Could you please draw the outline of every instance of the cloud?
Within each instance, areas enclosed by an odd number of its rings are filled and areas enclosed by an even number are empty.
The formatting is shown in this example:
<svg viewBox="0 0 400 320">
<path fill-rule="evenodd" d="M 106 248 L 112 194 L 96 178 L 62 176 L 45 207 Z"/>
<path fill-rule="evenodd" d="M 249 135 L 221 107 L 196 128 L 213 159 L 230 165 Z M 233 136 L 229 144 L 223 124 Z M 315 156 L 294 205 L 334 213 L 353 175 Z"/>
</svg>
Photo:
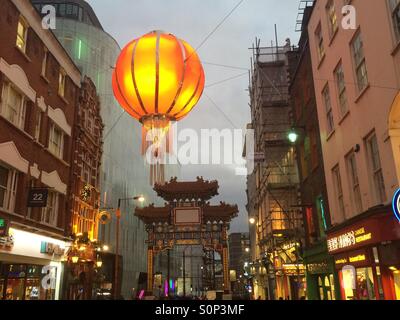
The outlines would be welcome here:
<svg viewBox="0 0 400 320">
<path fill-rule="evenodd" d="M 153 30 L 164 30 L 188 41 L 193 47 L 197 47 L 222 19 L 238 2 L 237 0 L 123 0 L 89 0 L 106 31 L 115 38 L 122 47 L 131 40 Z M 299 35 L 294 33 L 298 6 L 298 0 L 245 0 L 241 5 L 199 50 L 200 59 L 206 62 L 250 68 L 251 47 L 257 37 L 262 38 L 264 46 L 269 46 L 274 38 L 274 23 L 278 24 L 279 43 L 283 45 L 285 38 L 290 37 L 295 44 Z M 247 75 L 206 89 L 205 93 L 214 101 L 215 105 L 204 95 L 197 106 L 186 119 L 181 122 L 180 127 L 193 128 L 197 130 L 204 128 L 245 128 L 250 119 L 249 99 L 247 91 L 248 85 Z M 240 215 L 232 224 L 232 231 L 247 231 L 246 194 L 246 178 L 235 176 L 233 168 L 225 166 L 191 166 L 182 168 L 182 179 L 192 179 L 200 175 L 208 179 L 218 179 L 220 184 L 220 195 L 218 200 L 239 204 Z M 239 74 L 243 71 L 204 64 L 208 84 L 212 84 Z"/>
</svg>

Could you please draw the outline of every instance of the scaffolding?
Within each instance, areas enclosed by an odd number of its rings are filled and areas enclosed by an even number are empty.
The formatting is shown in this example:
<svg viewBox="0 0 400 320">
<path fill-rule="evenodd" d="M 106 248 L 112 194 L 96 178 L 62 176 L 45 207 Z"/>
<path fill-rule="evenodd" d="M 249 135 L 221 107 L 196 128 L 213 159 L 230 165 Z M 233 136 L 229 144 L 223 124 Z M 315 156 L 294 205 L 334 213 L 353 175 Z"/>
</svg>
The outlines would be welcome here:
<svg viewBox="0 0 400 320">
<path fill-rule="evenodd" d="M 313 6 L 315 0 L 300 0 L 299 2 L 298 13 L 296 21 L 296 29 L 295 27 L 296 32 L 300 32 L 303 30 L 304 24 L 304 13 L 306 8 L 309 7 Z"/>
<path fill-rule="evenodd" d="M 276 274 L 276 257 L 283 256 L 284 262 L 299 266 L 301 262 L 298 254 L 288 254 L 287 248 L 290 243 L 298 246 L 304 236 L 301 210 L 298 209 L 299 201 L 298 193 L 299 181 L 293 145 L 288 141 L 288 134 L 292 128 L 291 109 L 289 95 L 289 71 L 287 53 L 293 49 L 288 39 L 283 47 L 260 47 L 260 41 L 256 39 L 256 43 L 251 49 L 253 55 L 249 89 L 252 120 L 252 126 L 255 131 L 255 153 L 264 153 L 264 160 L 256 165 L 254 181 L 256 185 L 255 195 L 248 195 L 253 198 L 258 215 L 257 234 L 259 252 L 262 258 L 266 258 Z"/>
</svg>

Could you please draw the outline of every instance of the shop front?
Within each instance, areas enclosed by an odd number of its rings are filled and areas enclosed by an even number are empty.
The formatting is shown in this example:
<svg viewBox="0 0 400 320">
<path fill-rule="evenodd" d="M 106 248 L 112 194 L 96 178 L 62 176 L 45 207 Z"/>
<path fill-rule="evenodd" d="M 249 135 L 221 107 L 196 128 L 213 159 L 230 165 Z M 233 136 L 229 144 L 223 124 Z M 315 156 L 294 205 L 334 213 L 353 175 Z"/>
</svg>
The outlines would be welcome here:
<svg viewBox="0 0 400 320">
<path fill-rule="evenodd" d="M 60 240 L 24 231 L 14 228 L 10 228 L 6 235 L 0 236 L 0 300 L 55 300 L 60 299 L 61 281 L 63 270 L 63 265 L 62 261 L 67 243 Z"/>
<path fill-rule="evenodd" d="M 372 214 L 359 216 L 356 220 L 342 228 L 338 228 L 333 232 L 329 233 L 327 241 L 329 253 L 334 257 L 335 265 L 339 277 L 341 297 L 344 300 L 400 300 L 400 225 L 394 217 L 389 208 L 387 212 L 380 212 Z"/>
<path fill-rule="evenodd" d="M 336 272 L 333 258 L 327 253 L 326 243 L 321 242 L 317 245 L 304 251 L 304 262 L 306 266 L 307 300 L 336 300 L 340 299 L 340 289 L 338 276 Z"/>
<path fill-rule="evenodd" d="M 280 269 L 276 270 L 276 280 L 277 290 L 276 292 L 278 300 L 298 300 L 305 299 L 306 295 L 306 288 L 305 269 L 303 264 L 283 264 Z"/>
</svg>

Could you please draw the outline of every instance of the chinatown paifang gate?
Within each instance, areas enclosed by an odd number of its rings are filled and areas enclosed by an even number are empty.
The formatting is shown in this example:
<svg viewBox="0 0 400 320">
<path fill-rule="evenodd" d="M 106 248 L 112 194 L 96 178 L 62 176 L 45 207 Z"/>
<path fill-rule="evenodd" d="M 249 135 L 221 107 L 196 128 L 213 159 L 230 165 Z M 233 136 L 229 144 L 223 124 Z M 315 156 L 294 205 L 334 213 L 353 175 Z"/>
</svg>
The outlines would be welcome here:
<svg viewBox="0 0 400 320">
<path fill-rule="evenodd" d="M 211 205 L 208 201 L 213 197 L 217 195 L 219 186 L 217 181 L 206 181 L 198 177 L 196 182 L 178 182 L 176 178 L 171 179 L 168 183 L 155 185 L 154 190 L 168 203 L 163 207 L 157 207 L 153 205 L 143 208 L 136 208 L 135 215 L 145 223 L 148 234 L 147 269 L 147 290 L 149 295 L 153 292 L 154 276 L 154 257 L 165 250 L 171 250 L 175 246 L 201 246 L 205 249 L 217 251 L 222 258 L 224 292 L 230 293 L 228 241 L 228 233 L 230 222 L 238 213 L 238 205 L 229 205 L 222 202 L 218 205 Z"/>
</svg>

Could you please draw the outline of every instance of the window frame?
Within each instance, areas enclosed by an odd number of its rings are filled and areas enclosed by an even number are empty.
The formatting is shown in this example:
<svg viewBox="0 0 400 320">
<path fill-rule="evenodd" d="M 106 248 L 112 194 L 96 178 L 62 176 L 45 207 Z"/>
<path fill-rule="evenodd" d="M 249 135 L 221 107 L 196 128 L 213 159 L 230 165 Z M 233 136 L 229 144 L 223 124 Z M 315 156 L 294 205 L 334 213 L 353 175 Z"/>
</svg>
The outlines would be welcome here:
<svg viewBox="0 0 400 320">
<path fill-rule="evenodd" d="M 357 214 L 361 213 L 363 210 L 361 192 L 359 177 L 358 172 L 358 167 L 356 158 L 354 150 L 351 150 L 346 156 L 346 164 L 349 178 L 349 182 L 350 190 L 352 190 L 352 199 L 354 212 Z"/>
<path fill-rule="evenodd" d="M 335 82 L 337 91 L 337 96 L 339 104 L 339 108 L 341 117 L 343 117 L 349 110 L 348 100 L 347 95 L 347 91 L 344 72 L 343 67 L 342 61 L 340 61 L 334 71 Z"/>
<path fill-rule="evenodd" d="M 325 56 L 325 51 L 324 38 L 322 32 L 322 27 L 321 23 L 319 23 L 316 29 L 314 34 L 315 34 L 317 49 L 317 53 L 319 61 L 320 62 L 322 61 Z"/>
<path fill-rule="evenodd" d="M 366 63 L 366 59 L 364 49 L 364 44 L 361 33 L 360 28 L 355 34 L 350 43 L 353 63 L 354 72 L 355 74 L 356 86 L 358 93 L 362 92 L 364 90 L 368 87 L 369 83 L 368 74 Z M 358 50 L 356 50 L 355 44 L 359 42 Z M 361 74 L 362 78 L 361 80 L 359 71 L 365 74 Z"/>
<path fill-rule="evenodd" d="M 62 97 L 63 98 L 65 98 L 66 84 L 66 73 L 61 67 L 59 72 L 58 87 L 58 95 Z"/>
<path fill-rule="evenodd" d="M 35 124 L 34 137 L 38 143 L 40 140 L 41 132 L 41 128 L 42 122 L 43 112 L 39 110 L 38 109 L 36 113 Z"/>
<path fill-rule="evenodd" d="M 64 131 L 53 122 L 50 123 L 48 146 L 48 149 L 52 154 L 61 159 L 63 159 L 64 154 L 64 150 L 65 136 Z M 54 135 L 56 131 L 60 131 L 60 137 L 59 150 L 54 149 L 54 146 L 58 146 L 57 145 L 54 140 L 55 136 Z"/>
<path fill-rule="evenodd" d="M 381 161 L 379 146 L 377 138 L 376 132 L 374 131 L 365 138 L 365 142 L 367 153 L 367 160 L 371 177 L 372 179 L 373 192 L 376 204 L 381 204 L 386 202 L 388 198 L 387 199 L 387 194 Z M 375 143 L 376 149 L 374 154 L 372 144 L 373 140 Z"/>
<path fill-rule="evenodd" d="M 45 46 L 44 50 L 44 54 L 42 62 L 41 76 L 42 76 L 47 79 L 47 75 L 46 77 L 47 71 L 48 60 L 49 52 L 48 50 Z"/>
<path fill-rule="evenodd" d="M 335 191 L 336 204 L 338 205 L 339 211 L 344 221 L 346 218 L 346 214 L 344 202 L 344 197 L 342 181 L 341 176 L 340 167 L 338 163 L 337 165 L 332 168 L 332 173 L 333 183 Z"/>
<path fill-rule="evenodd" d="M 327 83 L 324 87 L 322 91 L 322 97 L 325 110 L 325 119 L 326 119 L 328 135 L 332 133 L 335 129 L 335 124 L 333 114 L 332 101 L 330 93 L 329 83 Z M 328 101 L 329 103 L 329 108 L 328 105 Z"/>
<path fill-rule="evenodd" d="M 16 45 L 23 53 L 26 53 L 29 25 L 26 19 L 21 15 L 20 15 L 17 26 L 17 30 Z M 21 25 L 23 29 L 23 33 L 22 35 L 18 32 L 20 31 L 19 29 L 20 25 Z M 22 44 L 22 46 L 19 45 Z"/>
<path fill-rule="evenodd" d="M 3 84 L 1 95 L 2 99 L 0 105 L 0 115 L 8 121 L 23 131 L 25 129 L 26 111 L 26 105 L 27 99 L 24 94 L 19 91 L 14 84 L 7 80 Z M 11 91 L 17 94 L 21 98 L 20 104 L 17 110 L 10 105 L 10 97 Z M 8 117 L 7 113 L 11 109 L 16 112 L 16 120 Z"/>
<path fill-rule="evenodd" d="M 398 0 L 388 0 L 388 6 L 390 13 L 391 21 L 395 38 L 397 44 L 398 43 L 400 42 L 400 1 Z M 393 7 L 394 1 L 397 1 L 397 5 L 396 3 Z M 398 16 L 398 20 L 397 22 L 396 15 Z"/>
<path fill-rule="evenodd" d="M 47 202 L 46 207 L 43 207 L 41 211 L 41 215 L 40 222 L 43 224 L 55 227 L 57 227 L 58 219 L 58 212 L 60 207 L 59 205 L 60 203 L 59 198 L 60 194 L 58 192 L 50 190 L 48 193 Z M 48 222 L 47 220 L 48 217 Z"/>
<path fill-rule="evenodd" d="M 9 212 L 14 212 L 15 208 L 16 200 L 16 196 L 18 184 L 18 172 L 17 170 L 4 165 L 0 162 L 0 168 L 1 168 L 7 171 L 7 178 L 6 185 L 0 185 L 0 189 L 2 189 L 4 193 L 4 197 L 1 202 L 0 209 L 2 209 Z"/>
<path fill-rule="evenodd" d="M 325 8 L 327 16 L 328 26 L 329 35 L 331 39 L 332 39 L 338 30 L 339 29 L 337 16 L 335 4 L 333 0 L 328 0 L 328 1 Z"/>
</svg>

